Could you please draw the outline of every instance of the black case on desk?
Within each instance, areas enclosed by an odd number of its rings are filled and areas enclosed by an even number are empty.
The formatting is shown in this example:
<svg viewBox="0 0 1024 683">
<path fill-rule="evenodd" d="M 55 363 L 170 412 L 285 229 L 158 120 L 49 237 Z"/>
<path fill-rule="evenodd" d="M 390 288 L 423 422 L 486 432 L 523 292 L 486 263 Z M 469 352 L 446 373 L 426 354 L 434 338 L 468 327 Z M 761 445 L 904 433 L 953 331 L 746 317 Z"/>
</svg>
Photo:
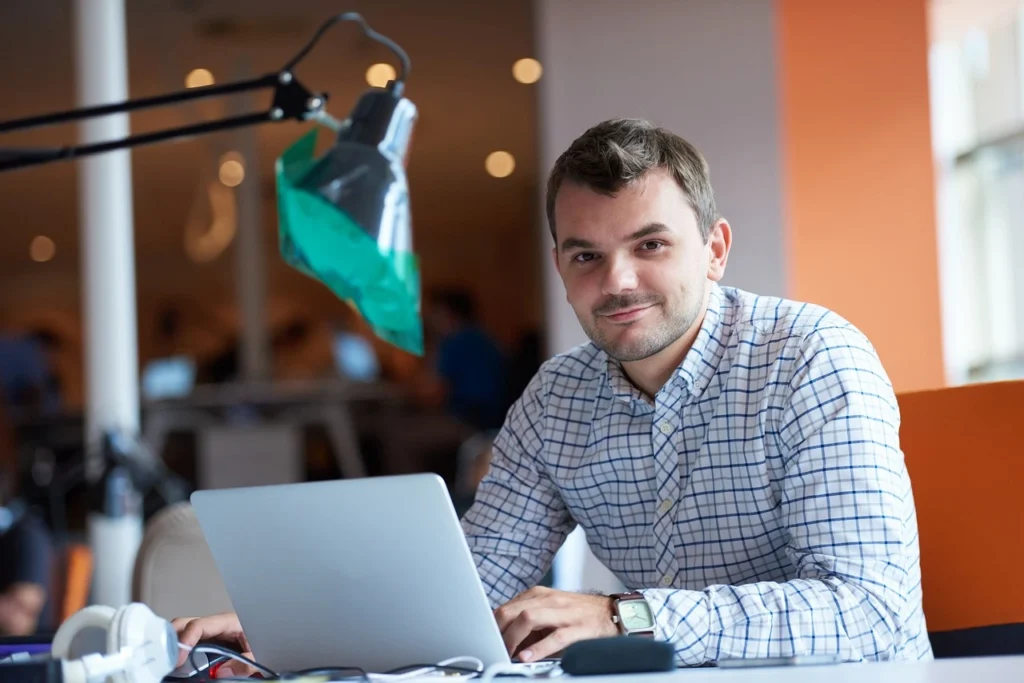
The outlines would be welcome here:
<svg viewBox="0 0 1024 683">
<path fill-rule="evenodd" d="M 565 673 L 576 676 L 589 675 L 606 675 L 670 671 L 675 669 L 674 648 L 668 643 L 643 637 L 620 636 L 616 637 L 580 641 L 566 648 L 561 659 L 561 668 Z"/>
<path fill-rule="evenodd" d="M 0 682 L 5 683 L 63 683 L 62 670 L 62 664 L 60 660 L 49 659 L 41 661 L 15 662 L 0 662 Z"/>
</svg>

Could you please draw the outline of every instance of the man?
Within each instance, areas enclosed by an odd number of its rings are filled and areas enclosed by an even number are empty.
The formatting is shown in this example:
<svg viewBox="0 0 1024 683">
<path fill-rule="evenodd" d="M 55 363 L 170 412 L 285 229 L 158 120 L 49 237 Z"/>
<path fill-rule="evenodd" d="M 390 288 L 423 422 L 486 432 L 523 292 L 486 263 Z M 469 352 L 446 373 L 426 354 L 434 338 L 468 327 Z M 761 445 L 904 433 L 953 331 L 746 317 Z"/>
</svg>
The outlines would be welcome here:
<svg viewBox="0 0 1024 683">
<path fill-rule="evenodd" d="M 648 607 L 654 617 L 653 636 L 673 643 L 680 665 L 701 665 L 725 658 L 831 654 L 845 661 L 930 658 L 931 654 L 922 608 L 915 508 L 898 440 L 899 413 L 893 390 L 871 344 L 850 323 L 821 307 L 751 294 L 721 286 L 732 241 L 731 227 L 717 212 L 705 160 L 689 143 L 667 131 L 637 120 L 612 120 L 589 129 L 557 160 L 547 186 L 547 214 L 555 244 L 553 255 L 569 301 L 591 342 L 547 361 L 510 412 L 494 444 L 492 465 L 463 524 L 510 653 L 528 662 L 552 655 L 577 640 L 616 635 Z M 619 597 L 569 593 L 533 587 L 574 525 L 581 524 L 595 553 L 635 594 Z M 205 632 L 202 620 L 184 631 L 189 643 Z"/>
</svg>

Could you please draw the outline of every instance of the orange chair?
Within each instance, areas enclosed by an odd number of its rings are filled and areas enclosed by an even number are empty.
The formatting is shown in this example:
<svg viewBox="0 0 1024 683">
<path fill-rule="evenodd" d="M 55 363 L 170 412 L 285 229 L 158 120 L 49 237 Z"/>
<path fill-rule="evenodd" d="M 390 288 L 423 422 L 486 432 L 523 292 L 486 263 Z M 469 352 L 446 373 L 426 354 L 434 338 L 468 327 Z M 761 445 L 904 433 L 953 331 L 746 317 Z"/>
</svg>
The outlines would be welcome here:
<svg viewBox="0 0 1024 683">
<path fill-rule="evenodd" d="M 936 656 L 949 656 L 1024 653 L 1024 476 L 1024 380 L 964 386 L 903 394 L 898 397 L 902 420 L 900 437 L 913 487 L 919 523 L 924 610 Z"/>
<path fill-rule="evenodd" d="M 55 628 L 72 615 L 88 605 L 93 575 L 93 557 L 90 548 L 85 544 L 71 542 L 58 546 L 56 550 L 48 619 Z"/>
</svg>

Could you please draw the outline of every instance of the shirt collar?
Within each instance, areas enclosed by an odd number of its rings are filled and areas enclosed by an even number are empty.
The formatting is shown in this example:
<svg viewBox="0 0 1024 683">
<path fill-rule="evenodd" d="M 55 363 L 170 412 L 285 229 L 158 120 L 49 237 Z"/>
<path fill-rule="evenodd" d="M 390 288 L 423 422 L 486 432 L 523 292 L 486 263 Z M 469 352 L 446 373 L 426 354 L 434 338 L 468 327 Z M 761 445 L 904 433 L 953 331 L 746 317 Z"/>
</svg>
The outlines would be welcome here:
<svg viewBox="0 0 1024 683">
<path fill-rule="evenodd" d="M 728 340 L 722 337 L 727 333 L 724 317 L 724 295 L 719 285 L 711 282 L 708 306 L 703 321 L 694 343 L 676 372 L 676 376 L 683 381 L 691 394 L 698 396 L 706 389 L 717 372 L 725 351 Z"/>
<path fill-rule="evenodd" d="M 667 382 L 666 387 L 679 383 L 683 389 L 696 396 L 701 395 L 713 378 L 723 357 L 727 342 L 721 336 L 726 332 L 723 318 L 724 296 L 718 283 L 711 283 L 708 306 L 696 339 L 680 365 Z M 619 362 L 604 353 L 606 365 L 603 375 L 614 398 L 626 402 L 637 400 L 646 401 L 644 395 L 628 378 Z"/>
</svg>

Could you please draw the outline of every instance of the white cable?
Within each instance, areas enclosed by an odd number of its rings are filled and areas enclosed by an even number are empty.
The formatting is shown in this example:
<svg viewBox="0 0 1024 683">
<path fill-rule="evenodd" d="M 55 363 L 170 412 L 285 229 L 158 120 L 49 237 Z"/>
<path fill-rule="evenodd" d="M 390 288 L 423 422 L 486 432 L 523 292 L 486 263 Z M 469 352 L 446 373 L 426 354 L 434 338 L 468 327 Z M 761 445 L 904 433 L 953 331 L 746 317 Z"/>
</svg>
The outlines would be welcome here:
<svg viewBox="0 0 1024 683">
<path fill-rule="evenodd" d="M 263 674 L 273 673 L 271 670 L 253 660 L 249 660 L 241 655 L 228 649 L 224 649 L 204 647 L 199 646 L 194 648 L 196 652 L 207 654 L 215 654 L 229 657 L 229 658 L 239 662 L 250 668 L 254 668 L 258 670 Z M 255 662 L 256 666 L 252 667 Z"/>
<path fill-rule="evenodd" d="M 195 652 L 207 654 L 214 654 L 224 656 L 241 663 L 250 668 L 254 668 L 264 674 L 268 673 L 271 671 L 257 662 L 251 661 L 239 654 L 234 652 L 227 648 L 223 649 L 198 646 L 194 648 L 179 642 L 178 647 L 190 653 L 194 650 Z M 252 666 L 255 662 L 255 667 Z"/>
<path fill-rule="evenodd" d="M 381 680 L 385 680 L 389 682 L 400 681 L 417 677 L 432 671 L 434 667 L 422 667 L 400 674 L 389 674 L 379 675 L 369 674 L 372 676 Z"/>
<path fill-rule="evenodd" d="M 492 683 L 495 678 L 503 674 L 512 674 L 522 678 L 553 678 L 563 675 L 559 662 L 541 660 L 533 663 L 494 664 L 486 668 L 478 680 L 482 683 Z"/>
<path fill-rule="evenodd" d="M 462 662 L 471 664 L 474 669 L 479 673 L 484 671 L 485 667 L 482 661 L 478 658 L 471 656 L 457 656 L 441 661 L 436 665 L 440 667 L 451 666 L 458 666 L 458 663 Z"/>
<path fill-rule="evenodd" d="M 436 667 L 458 666 L 468 663 L 478 674 L 486 671 L 481 659 L 471 656 L 456 656 L 437 663 Z M 179 642 L 177 647 L 188 652 L 196 651 L 202 653 L 219 654 L 224 655 L 243 663 L 250 665 L 240 655 L 217 649 L 201 647 L 194 648 L 183 643 Z M 414 678 L 430 671 L 432 667 L 424 667 L 398 675 L 387 676 L 387 681 L 399 681 Z"/>
<path fill-rule="evenodd" d="M 480 678 L 480 683 L 491 683 L 498 675 L 505 674 L 527 674 L 522 665 L 508 664 L 493 664 L 485 669 Z"/>
<path fill-rule="evenodd" d="M 460 661 L 471 664 L 474 670 L 478 674 L 485 670 L 483 663 L 479 658 L 468 656 L 456 656 L 442 661 L 432 666 L 419 667 L 401 674 L 369 674 L 370 680 L 379 680 L 393 683 L 430 674 L 440 668 L 450 666 L 458 666 Z M 457 675 L 447 674 L 442 671 L 438 675 L 453 678 Z M 460 672 L 457 677 L 471 677 L 470 673 L 464 674 Z"/>
</svg>

